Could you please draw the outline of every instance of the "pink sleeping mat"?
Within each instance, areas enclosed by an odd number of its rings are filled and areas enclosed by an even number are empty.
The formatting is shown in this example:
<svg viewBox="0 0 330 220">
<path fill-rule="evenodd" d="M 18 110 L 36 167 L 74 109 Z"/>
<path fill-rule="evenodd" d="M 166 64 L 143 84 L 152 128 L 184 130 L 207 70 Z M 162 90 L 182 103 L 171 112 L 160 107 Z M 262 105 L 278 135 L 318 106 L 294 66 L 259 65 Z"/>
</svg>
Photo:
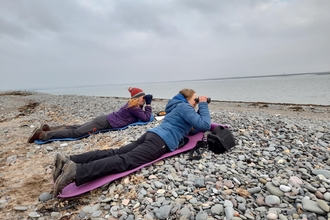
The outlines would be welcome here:
<svg viewBox="0 0 330 220">
<path fill-rule="evenodd" d="M 111 174 L 92 181 L 76 187 L 75 183 L 72 183 L 67 186 L 62 190 L 62 194 L 58 195 L 58 197 L 63 198 L 71 197 L 79 195 L 88 192 L 104 185 L 120 178 L 128 175 L 134 172 L 165 158 L 169 157 L 191 150 L 196 145 L 197 141 L 201 140 L 203 136 L 204 132 L 200 132 L 196 134 L 191 136 L 187 136 L 189 139 L 188 143 L 182 147 L 172 152 L 167 153 L 163 155 L 159 158 L 151 162 L 147 163 L 135 168 L 121 173 Z M 218 124 L 212 123 L 211 125 L 211 129 L 209 130 L 213 130 L 215 126 L 220 125 Z M 227 128 L 231 127 L 228 125 L 221 125 Z"/>
</svg>

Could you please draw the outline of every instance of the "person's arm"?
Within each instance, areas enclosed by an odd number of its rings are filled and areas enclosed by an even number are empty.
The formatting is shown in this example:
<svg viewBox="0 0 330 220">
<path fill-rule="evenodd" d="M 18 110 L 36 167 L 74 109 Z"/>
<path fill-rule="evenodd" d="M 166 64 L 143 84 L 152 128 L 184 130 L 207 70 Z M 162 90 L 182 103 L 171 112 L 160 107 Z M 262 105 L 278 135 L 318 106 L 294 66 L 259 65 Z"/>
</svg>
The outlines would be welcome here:
<svg viewBox="0 0 330 220">
<path fill-rule="evenodd" d="M 187 108 L 186 112 L 183 114 L 182 114 L 184 118 L 192 127 L 191 131 L 190 129 L 190 134 L 195 134 L 199 132 L 200 131 L 206 131 L 210 129 L 211 125 L 211 119 L 209 111 L 207 101 L 206 103 L 206 98 L 205 96 L 205 100 L 200 97 L 199 108 L 199 113 L 196 112 L 194 108 Z"/>
<path fill-rule="evenodd" d="M 132 108 L 130 111 L 132 115 L 138 119 L 139 119 L 144 122 L 150 121 L 150 118 L 152 113 L 152 109 L 151 105 L 146 105 L 144 109 L 144 110 L 139 107 L 135 108 Z"/>
</svg>

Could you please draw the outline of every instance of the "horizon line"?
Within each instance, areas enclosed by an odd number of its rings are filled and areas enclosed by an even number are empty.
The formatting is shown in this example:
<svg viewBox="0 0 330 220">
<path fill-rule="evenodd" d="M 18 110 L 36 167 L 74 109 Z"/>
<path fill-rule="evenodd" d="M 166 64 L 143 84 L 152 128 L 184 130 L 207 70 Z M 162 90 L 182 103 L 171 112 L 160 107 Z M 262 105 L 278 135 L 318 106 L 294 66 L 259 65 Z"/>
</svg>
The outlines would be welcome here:
<svg viewBox="0 0 330 220">
<path fill-rule="evenodd" d="M 301 75 L 323 75 L 330 74 L 330 71 L 326 71 L 324 72 L 303 73 L 294 73 L 288 74 L 284 73 L 282 74 L 262 75 L 244 76 L 228 77 L 210 78 L 190 79 L 181 80 L 163 81 L 158 81 L 134 83 L 128 83 L 108 84 L 88 85 L 67 86 L 48 88 L 38 88 L 22 89 L 27 91 L 32 90 L 49 90 L 56 89 L 75 88 L 89 87 L 108 86 L 120 85 L 135 84 L 141 84 L 162 83 L 178 82 L 191 81 L 200 81 L 205 80 L 203 81 L 220 80 L 236 79 L 253 78 L 257 78 L 276 77 L 280 77 L 278 76 L 285 77 Z"/>
</svg>

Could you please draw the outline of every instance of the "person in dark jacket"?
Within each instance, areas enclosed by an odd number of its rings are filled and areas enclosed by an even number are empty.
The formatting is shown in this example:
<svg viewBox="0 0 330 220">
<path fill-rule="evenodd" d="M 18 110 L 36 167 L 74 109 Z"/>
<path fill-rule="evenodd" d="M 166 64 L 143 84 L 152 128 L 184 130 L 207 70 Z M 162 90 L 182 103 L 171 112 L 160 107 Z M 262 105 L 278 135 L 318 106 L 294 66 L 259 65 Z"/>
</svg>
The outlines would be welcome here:
<svg viewBox="0 0 330 220">
<path fill-rule="evenodd" d="M 54 189 L 54 194 L 58 195 L 66 185 L 75 181 L 76 185 L 78 186 L 109 174 L 118 173 L 135 168 L 139 166 L 152 161 L 160 157 L 167 152 L 176 150 L 181 140 L 193 130 L 196 134 L 199 131 L 206 131 L 210 129 L 211 125 L 211 121 L 206 96 L 199 96 L 199 102 L 196 101 L 196 94 L 194 90 L 190 89 L 183 89 L 166 104 L 166 115 L 163 121 L 159 126 L 150 129 L 145 133 L 136 141 L 126 145 L 117 149 L 99 150 L 87 152 L 82 154 L 69 156 L 58 153 L 55 158 L 55 165 L 53 173 Z M 199 105 L 198 113 L 196 112 L 195 107 Z"/>
<path fill-rule="evenodd" d="M 68 126 L 64 125 L 52 127 L 46 124 L 41 125 L 41 127 L 36 129 L 28 139 L 28 143 L 32 143 L 36 140 L 47 140 L 57 138 L 74 138 L 83 136 L 102 130 L 113 128 L 120 128 L 126 126 L 139 120 L 145 122 L 149 121 L 152 113 L 151 100 L 152 102 L 152 95 L 148 94 L 147 96 L 142 90 L 138 88 L 134 88 L 130 87 L 129 90 L 131 97 L 129 101 L 117 111 L 106 115 L 99 116 L 95 118 L 91 121 L 80 125 L 74 125 Z M 142 107 L 146 104 L 144 108 Z"/>
</svg>

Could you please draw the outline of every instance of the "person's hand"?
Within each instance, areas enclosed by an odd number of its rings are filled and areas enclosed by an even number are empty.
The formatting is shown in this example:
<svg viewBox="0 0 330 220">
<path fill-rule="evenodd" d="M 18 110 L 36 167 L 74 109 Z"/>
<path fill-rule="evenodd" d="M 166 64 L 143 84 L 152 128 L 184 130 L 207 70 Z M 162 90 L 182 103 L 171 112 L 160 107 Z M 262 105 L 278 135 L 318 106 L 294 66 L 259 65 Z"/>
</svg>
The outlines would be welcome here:
<svg viewBox="0 0 330 220">
<path fill-rule="evenodd" d="M 147 105 L 150 105 L 153 97 L 151 94 L 148 94 L 144 96 L 145 101 Z"/>
<path fill-rule="evenodd" d="M 205 96 L 199 96 L 199 102 L 207 102 L 207 97 Z"/>
</svg>

